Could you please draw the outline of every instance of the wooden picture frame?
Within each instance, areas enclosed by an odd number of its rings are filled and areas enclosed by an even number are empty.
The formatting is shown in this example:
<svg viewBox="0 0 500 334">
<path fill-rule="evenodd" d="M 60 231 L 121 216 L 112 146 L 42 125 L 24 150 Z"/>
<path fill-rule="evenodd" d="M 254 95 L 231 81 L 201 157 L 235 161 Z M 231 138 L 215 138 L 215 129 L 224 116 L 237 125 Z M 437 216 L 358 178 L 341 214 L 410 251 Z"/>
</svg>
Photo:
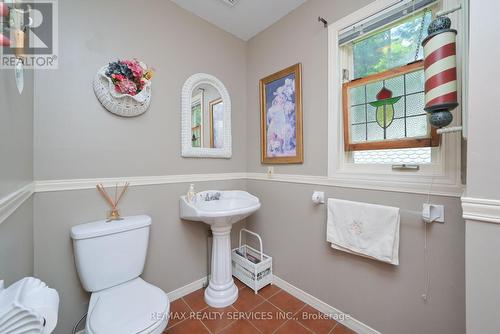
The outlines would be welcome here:
<svg viewBox="0 0 500 334">
<path fill-rule="evenodd" d="M 210 136 L 210 147 L 213 148 L 219 148 L 223 147 L 223 142 L 221 147 L 216 147 L 216 141 L 214 137 L 215 135 L 216 130 L 215 128 L 216 124 L 214 122 L 214 107 L 224 102 L 222 98 L 218 98 L 209 102 L 209 116 Z M 222 111 L 222 117 L 224 116 L 223 112 L 225 111 L 223 109 Z M 223 132 L 223 128 L 222 130 L 218 129 Z M 223 135 L 223 133 L 220 134 Z"/>
<path fill-rule="evenodd" d="M 342 87 L 342 100 L 343 122 L 344 146 L 344 151 L 372 150 L 414 148 L 421 147 L 436 147 L 440 145 L 440 137 L 435 128 L 431 128 L 429 135 L 425 137 L 418 137 L 402 139 L 386 140 L 357 143 L 351 143 L 350 132 L 350 100 L 349 93 L 350 89 L 369 84 L 378 81 L 388 79 L 413 72 L 423 69 L 424 61 L 418 61 L 413 63 L 361 78 L 344 83 Z"/>
<path fill-rule="evenodd" d="M 301 75 L 302 65 L 299 63 L 261 79 L 259 84 L 260 96 L 261 120 L 261 164 L 298 164 L 303 163 L 303 135 L 302 94 Z"/>
</svg>

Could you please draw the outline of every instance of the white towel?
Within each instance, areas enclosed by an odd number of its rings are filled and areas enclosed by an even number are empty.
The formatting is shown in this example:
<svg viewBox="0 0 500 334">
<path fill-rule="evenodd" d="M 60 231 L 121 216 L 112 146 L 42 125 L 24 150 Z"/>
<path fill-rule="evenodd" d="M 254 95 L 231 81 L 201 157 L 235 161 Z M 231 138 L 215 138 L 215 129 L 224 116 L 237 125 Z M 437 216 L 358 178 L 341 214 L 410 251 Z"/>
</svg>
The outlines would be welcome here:
<svg viewBox="0 0 500 334">
<path fill-rule="evenodd" d="M 398 256 L 399 246 L 400 215 L 399 208 L 328 198 L 328 205 L 327 232 L 327 241 L 331 243 L 331 247 L 335 249 L 389 263 L 395 265 L 399 265 L 399 260 Z"/>
</svg>

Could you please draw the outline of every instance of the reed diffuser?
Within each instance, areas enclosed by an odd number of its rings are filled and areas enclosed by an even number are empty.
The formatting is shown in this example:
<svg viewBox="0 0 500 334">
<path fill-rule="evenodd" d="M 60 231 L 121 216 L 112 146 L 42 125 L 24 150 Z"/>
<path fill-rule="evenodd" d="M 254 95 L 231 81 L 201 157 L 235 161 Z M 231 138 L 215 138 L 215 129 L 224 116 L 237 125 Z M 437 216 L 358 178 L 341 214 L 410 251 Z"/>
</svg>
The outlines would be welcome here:
<svg viewBox="0 0 500 334">
<path fill-rule="evenodd" d="M 96 187 L 99 192 L 109 205 L 110 205 L 111 209 L 107 216 L 107 221 L 114 221 L 122 219 L 120 215 L 117 207 L 125 192 L 127 191 L 129 184 L 127 181 L 122 188 L 120 194 L 118 194 L 118 184 L 116 184 L 115 189 L 115 194 L 114 199 L 108 194 L 102 184 L 97 184 Z"/>
</svg>

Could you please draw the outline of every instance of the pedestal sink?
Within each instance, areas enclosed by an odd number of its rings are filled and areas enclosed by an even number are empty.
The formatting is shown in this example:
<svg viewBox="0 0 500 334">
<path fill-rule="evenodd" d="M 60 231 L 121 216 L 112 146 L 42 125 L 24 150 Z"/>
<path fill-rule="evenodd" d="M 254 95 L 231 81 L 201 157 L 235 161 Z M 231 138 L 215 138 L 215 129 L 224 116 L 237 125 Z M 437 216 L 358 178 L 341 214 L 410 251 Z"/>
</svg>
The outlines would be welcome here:
<svg viewBox="0 0 500 334">
<path fill-rule="evenodd" d="M 181 196 L 180 203 L 180 215 L 182 219 L 203 222 L 210 225 L 213 235 L 212 257 L 211 264 L 211 274 L 209 285 L 205 291 L 205 300 L 207 304 L 213 307 L 220 308 L 228 306 L 235 302 L 238 297 L 238 290 L 234 283 L 232 276 L 231 249 L 230 232 L 233 224 L 247 217 L 260 208 L 260 202 L 258 198 L 244 191 L 205 191 L 196 194 L 196 200 L 191 203 L 187 200 L 186 196 Z"/>
</svg>

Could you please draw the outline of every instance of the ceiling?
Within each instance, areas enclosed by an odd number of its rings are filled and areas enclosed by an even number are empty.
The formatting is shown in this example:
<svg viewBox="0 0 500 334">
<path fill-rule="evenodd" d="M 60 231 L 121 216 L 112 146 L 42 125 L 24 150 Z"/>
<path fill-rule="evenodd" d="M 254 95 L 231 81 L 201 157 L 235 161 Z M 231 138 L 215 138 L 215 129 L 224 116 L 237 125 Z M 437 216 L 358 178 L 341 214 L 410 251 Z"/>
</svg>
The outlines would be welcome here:
<svg viewBox="0 0 500 334">
<path fill-rule="evenodd" d="M 307 0 L 240 0 L 233 6 L 228 5 L 222 0 L 171 0 L 175 3 L 187 10 L 219 27 L 220 28 L 246 41 L 273 24 L 299 6 Z"/>
</svg>

